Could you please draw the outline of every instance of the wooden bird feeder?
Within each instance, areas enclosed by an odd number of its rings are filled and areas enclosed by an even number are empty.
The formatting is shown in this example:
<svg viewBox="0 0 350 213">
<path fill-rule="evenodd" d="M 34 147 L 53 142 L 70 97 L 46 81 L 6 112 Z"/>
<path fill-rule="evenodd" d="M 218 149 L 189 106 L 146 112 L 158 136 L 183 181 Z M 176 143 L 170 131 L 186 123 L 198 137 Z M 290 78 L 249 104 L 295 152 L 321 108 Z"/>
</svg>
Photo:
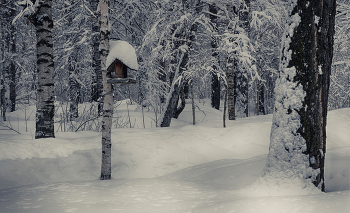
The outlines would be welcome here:
<svg viewBox="0 0 350 213">
<path fill-rule="evenodd" d="M 128 67 L 123 63 L 117 59 L 108 67 L 108 69 L 107 70 L 109 74 L 109 79 L 107 79 L 107 83 L 114 84 L 136 84 L 136 79 L 130 73 L 128 76 Z"/>
<path fill-rule="evenodd" d="M 127 42 L 118 40 L 119 41 L 110 41 L 110 52 L 107 58 L 106 65 L 109 67 L 107 68 L 108 76 L 107 83 L 114 84 L 135 84 L 136 80 L 134 76 L 130 74 L 128 74 L 128 70 L 132 69 L 134 70 L 138 70 L 138 66 L 135 51 L 133 47 Z"/>
</svg>

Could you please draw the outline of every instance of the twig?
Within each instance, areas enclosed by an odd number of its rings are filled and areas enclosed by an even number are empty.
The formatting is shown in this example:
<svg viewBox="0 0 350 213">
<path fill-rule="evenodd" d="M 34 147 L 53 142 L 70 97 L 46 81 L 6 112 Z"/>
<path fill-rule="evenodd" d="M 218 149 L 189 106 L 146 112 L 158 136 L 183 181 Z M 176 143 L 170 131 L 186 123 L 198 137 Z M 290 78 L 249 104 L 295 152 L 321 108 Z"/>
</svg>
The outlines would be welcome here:
<svg viewBox="0 0 350 213">
<path fill-rule="evenodd" d="M 81 123 L 77 129 L 74 131 L 77 132 L 80 128 L 81 127 L 88 122 L 91 121 L 98 119 L 98 118 L 102 116 L 100 115 L 98 115 L 98 116 L 87 120 Z"/>
<path fill-rule="evenodd" d="M 21 133 L 9 126 L 4 124 L 4 123 L 0 121 L 0 125 L 3 127 L 7 128 L 14 131 L 15 132 L 19 134 L 21 134 Z"/>
</svg>

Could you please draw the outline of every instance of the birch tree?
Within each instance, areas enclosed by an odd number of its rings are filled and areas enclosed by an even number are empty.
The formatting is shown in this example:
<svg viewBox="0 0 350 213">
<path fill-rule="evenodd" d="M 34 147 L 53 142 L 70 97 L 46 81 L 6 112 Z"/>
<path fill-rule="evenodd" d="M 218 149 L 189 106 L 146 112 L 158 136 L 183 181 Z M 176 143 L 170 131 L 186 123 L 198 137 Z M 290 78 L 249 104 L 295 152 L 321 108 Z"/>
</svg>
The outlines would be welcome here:
<svg viewBox="0 0 350 213">
<path fill-rule="evenodd" d="M 326 148 L 326 126 L 328 94 L 333 53 L 333 41 L 335 18 L 335 0 L 317 0 L 311 1 L 299 0 L 297 1 L 289 1 L 288 18 L 283 38 L 281 63 L 279 77 L 276 82 L 275 95 L 276 100 L 271 135 L 269 152 L 266 166 L 261 177 L 266 180 L 277 177 L 281 182 L 286 181 L 300 184 L 304 188 L 316 187 L 323 191 L 325 190 L 324 175 L 324 168 Z"/>
<path fill-rule="evenodd" d="M 111 131 L 113 112 L 113 93 L 112 84 L 107 84 L 107 73 L 106 60 L 109 53 L 110 24 L 109 21 L 109 0 L 99 0 L 100 18 L 99 22 L 100 24 L 100 44 L 99 48 L 100 52 L 101 67 L 103 71 L 102 75 L 103 79 L 103 96 L 104 100 L 103 109 L 102 132 L 102 158 L 101 173 L 100 180 L 106 180 L 111 179 Z"/>
<path fill-rule="evenodd" d="M 36 139 L 43 138 L 50 138 L 55 137 L 54 132 L 54 103 L 55 99 L 54 92 L 54 71 L 52 29 L 53 29 L 52 8 L 52 0 L 25 0 L 18 3 L 25 8 L 14 18 L 13 22 L 23 15 L 28 17 L 35 27 L 36 31 L 37 65 L 37 77 L 38 81 L 37 88 L 36 115 L 36 128 L 35 137 Z"/>
</svg>

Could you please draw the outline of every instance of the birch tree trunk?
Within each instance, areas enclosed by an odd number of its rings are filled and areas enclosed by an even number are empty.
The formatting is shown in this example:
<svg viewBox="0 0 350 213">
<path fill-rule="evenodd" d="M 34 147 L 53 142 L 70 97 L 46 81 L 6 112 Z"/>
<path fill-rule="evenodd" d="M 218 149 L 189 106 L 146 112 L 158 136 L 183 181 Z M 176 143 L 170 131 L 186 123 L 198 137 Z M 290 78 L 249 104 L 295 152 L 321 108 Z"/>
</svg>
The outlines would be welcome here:
<svg viewBox="0 0 350 213">
<path fill-rule="evenodd" d="M 112 84 L 107 84 L 107 73 L 106 60 L 109 53 L 110 24 L 109 21 L 109 0 L 99 0 L 100 14 L 100 36 L 101 36 L 99 49 L 100 51 L 101 67 L 103 71 L 102 73 L 103 81 L 103 95 L 104 100 L 103 109 L 102 132 L 102 158 L 101 173 L 100 180 L 107 180 L 111 178 L 111 131 L 113 112 L 113 91 Z"/>
<path fill-rule="evenodd" d="M 276 82 L 276 98 L 273 122 L 271 133 L 270 149 L 266 166 L 263 172 L 263 176 L 271 174 L 280 174 L 282 179 L 289 178 L 301 179 L 304 186 L 318 187 L 321 191 L 325 191 L 324 174 L 324 168 L 326 148 L 326 129 L 327 107 L 333 51 L 333 41 L 336 7 L 335 0 L 323 0 L 307 1 L 299 0 L 295 3 L 291 3 L 291 8 L 289 12 L 290 20 L 284 39 L 282 62 L 280 70 L 280 76 Z"/>
<path fill-rule="evenodd" d="M 99 20 L 97 12 L 96 13 L 98 6 L 99 0 L 91 0 L 91 8 L 94 13 L 95 17 L 92 18 L 92 39 L 91 37 L 93 49 L 92 47 L 92 67 L 94 71 L 92 83 L 92 100 L 94 101 L 98 101 L 103 91 L 102 77 L 101 68 L 101 63 L 99 50 L 100 40 L 100 31 Z M 102 112 L 102 102 L 100 102 L 98 106 L 98 111 L 100 115 Z"/>
<path fill-rule="evenodd" d="M 43 138 L 51 138 L 55 137 L 54 132 L 54 103 L 55 99 L 54 92 L 54 73 L 53 50 L 52 31 L 53 27 L 52 12 L 52 0 L 38 0 L 38 4 L 37 11 L 29 17 L 31 22 L 33 23 L 36 29 L 37 45 L 36 43 L 37 51 L 37 70 L 38 86 L 37 91 L 36 114 L 36 128 L 35 137 L 36 139 Z"/>
</svg>

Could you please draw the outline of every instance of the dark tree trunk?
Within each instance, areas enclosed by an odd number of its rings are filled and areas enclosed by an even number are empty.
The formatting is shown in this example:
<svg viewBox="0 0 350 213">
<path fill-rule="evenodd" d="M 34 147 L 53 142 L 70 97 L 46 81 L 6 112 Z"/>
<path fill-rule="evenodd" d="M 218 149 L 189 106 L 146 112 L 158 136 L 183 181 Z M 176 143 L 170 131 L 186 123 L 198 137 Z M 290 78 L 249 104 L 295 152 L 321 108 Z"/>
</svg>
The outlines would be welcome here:
<svg viewBox="0 0 350 213">
<path fill-rule="evenodd" d="M 211 106 L 214 108 L 219 110 L 220 106 L 220 82 L 218 78 L 216 65 L 213 65 L 212 81 L 211 88 Z M 210 13 L 210 19 L 213 24 L 215 27 L 215 31 L 218 32 L 217 24 L 217 16 L 212 14 L 217 14 L 218 10 L 218 8 L 214 5 L 216 4 L 210 4 L 209 7 L 209 12 L 212 13 L 211 15 Z M 216 58 L 217 61 L 219 61 L 219 56 L 217 48 L 218 48 L 218 44 L 216 38 L 212 36 L 211 41 L 212 53 L 212 57 Z"/>
<path fill-rule="evenodd" d="M 163 60 L 162 60 L 158 63 L 160 64 L 160 68 L 158 74 L 158 78 L 160 81 L 165 83 L 167 81 L 167 77 L 165 72 L 166 66 L 166 62 Z M 165 91 L 166 89 L 162 86 L 161 85 L 160 90 L 161 90 L 159 94 L 160 94 L 159 100 L 160 98 L 160 103 L 165 103 L 166 99 L 164 95 L 167 92 Z"/>
<path fill-rule="evenodd" d="M 246 116 L 247 117 L 249 116 L 248 107 L 249 102 L 248 95 L 249 91 L 248 78 L 247 70 L 244 69 L 240 66 L 238 66 L 236 71 L 235 73 L 237 85 L 237 94 L 238 94 L 241 106 L 243 108 L 243 112 Z M 249 37 L 250 28 L 249 21 L 249 16 L 250 0 L 244 0 L 244 4 L 243 1 L 238 12 L 238 14 L 240 22 L 240 27 L 242 27 L 245 31 L 248 37 Z"/>
<path fill-rule="evenodd" d="M 76 65 L 75 67 L 76 62 L 73 56 L 69 56 L 68 60 L 69 78 L 69 98 L 70 102 L 69 115 L 70 120 L 72 121 L 79 117 L 78 108 L 78 99 L 80 91 L 79 84 L 76 79 Z"/>
<path fill-rule="evenodd" d="M 187 82 L 185 82 L 183 87 L 184 93 L 184 97 L 185 99 L 189 99 L 189 92 L 190 94 L 189 89 L 189 83 Z"/>
<path fill-rule="evenodd" d="M 10 99 L 10 111 L 13 112 L 15 111 L 16 107 L 16 96 L 17 98 L 16 91 L 16 68 L 14 60 L 15 60 L 14 56 L 16 53 L 16 31 L 15 26 L 11 25 L 10 30 L 9 50 L 10 53 L 12 54 L 11 59 L 9 66 L 9 79 Z M 12 18 L 15 14 L 13 11 Z"/>
<path fill-rule="evenodd" d="M 2 55 L 1 60 L 2 60 L 1 64 L 2 68 L 0 83 L 0 96 L 1 112 L 1 116 L 3 119 L 3 121 L 6 121 L 6 113 L 5 94 L 6 90 L 5 85 L 5 59 L 4 61 L 5 55 L 4 34 L 4 27 L 3 12 L 3 8 L 2 1 L 0 1 L 0 9 L 1 17 L 0 15 L 1 33 L 2 37 L 1 44 L 1 51 Z"/>
<path fill-rule="evenodd" d="M 13 61 L 11 61 L 9 67 L 9 77 L 10 83 L 9 87 L 10 91 L 10 103 L 9 108 L 10 106 L 10 111 L 13 112 L 16 110 L 16 96 L 17 98 L 16 91 L 16 67 Z"/>
<path fill-rule="evenodd" d="M 333 50 L 333 42 L 336 7 L 336 0 L 305 1 L 299 0 L 298 5 L 294 8 L 293 13 L 298 13 L 301 18 L 301 22 L 295 31 L 291 41 L 290 50 L 292 50 L 292 59 L 288 66 L 295 66 L 297 71 L 294 80 L 302 85 L 306 95 L 304 99 L 303 106 L 299 112 L 302 126 L 297 130 L 305 140 L 307 145 L 307 149 L 305 154 L 309 155 L 310 165 L 314 170 L 320 169 L 320 173 L 312 180 L 315 186 L 320 187 L 324 192 L 324 167 L 326 148 L 326 128 L 327 108 Z"/>
<path fill-rule="evenodd" d="M 212 73 L 212 81 L 211 88 L 212 86 L 211 95 L 211 106 L 216 109 L 219 110 L 220 106 L 220 82 L 216 73 Z"/>
<path fill-rule="evenodd" d="M 37 45 L 37 73 L 38 79 L 37 98 L 36 127 L 35 139 L 44 138 L 50 138 L 55 137 L 54 132 L 54 103 L 55 99 L 54 92 L 54 73 L 53 50 L 52 31 L 53 27 L 52 12 L 52 0 L 39 0 L 39 5 L 37 11 L 29 17 L 32 23 L 33 23 L 36 29 Z"/>
<path fill-rule="evenodd" d="M 227 96 L 227 100 L 228 114 L 229 120 L 235 120 L 236 116 L 235 110 L 237 93 L 236 92 L 236 80 L 235 71 L 237 67 L 237 61 L 235 57 L 236 56 L 228 56 L 227 61 L 226 75 L 227 81 L 226 92 L 225 96 Z M 229 19 L 233 19 L 234 8 L 233 7 L 231 3 L 229 3 L 228 5 L 227 3 L 227 8 Z M 234 27 L 230 25 L 230 20 L 227 21 L 227 26 L 228 30 L 232 33 Z"/>
<path fill-rule="evenodd" d="M 169 127 L 171 122 L 171 117 L 172 119 L 176 110 L 179 97 L 181 88 L 183 87 L 182 83 L 175 83 L 177 77 L 181 75 L 182 73 L 186 68 L 188 60 L 188 52 L 184 52 L 183 55 L 180 59 L 180 64 L 179 69 L 177 74 L 175 74 L 172 85 L 172 88 L 170 92 L 171 94 L 167 101 L 169 103 L 166 103 L 166 108 L 160 126 L 163 127 Z"/>
<path fill-rule="evenodd" d="M 281 178 L 285 179 L 287 174 L 290 178 L 301 179 L 304 188 L 316 186 L 322 191 L 325 191 L 324 170 L 326 147 L 326 129 L 327 107 L 333 51 L 333 41 L 335 20 L 336 6 L 335 0 L 327 0 L 311 1 L 299 0 L 290 5 L 288 13 L 291 16 L 287 18 L 285 35 L 283 35 L 281 64 L 279 76 L 276 82 L 275 92 L 276 96 L 273 124 L 271 130 L 270 145 L 270 149 L 266 166 L 261 176 L 273 175 L 275 178 L 280 174 Z"/>
<path fill-rule="evenodd" d="M 265 99 L 264 88 L 261 82 L 259 81 L 257 84 L 257 95 L 258 100 L 257 115 L 265 115 L 264 100 Z"/>
<path fill-rule="evenodd" d="M 237 81 L 236 74 L 237 66 L 238 61 L 235 59 L 229 59 L 228 61 L 227 70 L 227 74 L 226 72 L 227 78 L 227 85 L 228 83 L 227 89 L 228 113 L 229 120 L 235 120 L 236 118 L 236 109 L 237 95 Z"/>
</svg>

